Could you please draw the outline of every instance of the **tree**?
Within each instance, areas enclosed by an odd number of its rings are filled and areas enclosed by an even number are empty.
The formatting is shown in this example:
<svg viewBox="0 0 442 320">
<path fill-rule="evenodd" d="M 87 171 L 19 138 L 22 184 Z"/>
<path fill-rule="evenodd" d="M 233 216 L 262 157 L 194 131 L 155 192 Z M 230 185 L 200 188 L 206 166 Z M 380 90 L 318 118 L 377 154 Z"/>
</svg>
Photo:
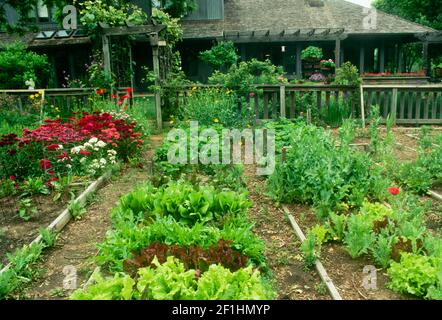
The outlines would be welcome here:
<svg viewBox="0 0 442 320">
<path fill-rule="evenodd" d="M 375 8 L 401 17 L 433 28 L 441 30 L 442 28 L 442 0 L 375 0 L 373 4 Z"/>
<path fill-rule="evenodd" d="M 442 29 L 442 0 L 406 0 L 408 1 L 400 0 L 375 0 L 373 4 L 375 8 L 376 8 L 390 14 L 396 15 L 405 19 L 436 29 Z M 418 44 L 407 44 L 402 47 L 404 55 L 404 64 L 406 72 L 410 72 L 413 70 L 413 66 L 421 60 L 422 54 L 422 46 Z"/>
</svg>

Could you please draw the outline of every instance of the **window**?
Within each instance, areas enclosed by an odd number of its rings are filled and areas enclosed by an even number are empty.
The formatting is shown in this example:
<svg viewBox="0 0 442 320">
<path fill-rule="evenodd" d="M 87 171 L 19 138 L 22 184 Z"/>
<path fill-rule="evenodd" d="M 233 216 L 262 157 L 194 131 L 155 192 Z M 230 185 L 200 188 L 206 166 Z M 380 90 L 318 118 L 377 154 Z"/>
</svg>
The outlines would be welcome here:
<svg viewBox="0 0 442 320">
<path fill-rule="evenodd" d="M 39 0 L 37 5 L 36 8 L 29 13 L 29 18 L 35 20 L 40 23 L 51 22 L 53 20 L 51 16 L 53 12 L 52 13 L 53 10 L 45 5 L 42 0 Z"/>
<path fill-rule="evenodd" d="M 185 16 L 185 20 L 224 20 L 224 0 L 197 0 L 197 9 L 186 17 Z"/>
</svg>

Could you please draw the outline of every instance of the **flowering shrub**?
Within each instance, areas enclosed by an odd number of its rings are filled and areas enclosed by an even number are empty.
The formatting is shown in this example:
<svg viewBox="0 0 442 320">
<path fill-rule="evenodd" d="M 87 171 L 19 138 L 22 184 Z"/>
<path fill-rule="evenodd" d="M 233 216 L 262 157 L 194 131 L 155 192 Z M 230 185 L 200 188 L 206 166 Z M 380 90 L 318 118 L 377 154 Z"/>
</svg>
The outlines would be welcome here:
<svg viewBox="0 0 442 320">
<path fill-rule="evenodd" d="M 312 75 L 309 79 L 310 81 L 319 82 L 323 82 L 327 79 L 326 78 L 322 73 L 316 73 Z"/>
<path fill-rule="evenodd" d="M 68 123 L 60 120 L 46 120 L 43 125 L 34 130 L 24 129 L 21 139 L 16 134 L 0 135 L 0 180 L 14 177 L 14 182 L 37 176 L 44 177 L 48 182 L 56 181 L 56 176 L 71 175 L 81 176 L 86 175 L 95 176 L 101 174 L 110 165 L 116 164 L 117 159 L 126 160 L 140 152 L 143 143 L 142 136 L 136 122 L 131 120 L 128 115 L 113 115 L 109 113 L 96 113 L 92 114 L 84 113 L 81 118 L 71 118 Z"/>
</svg>

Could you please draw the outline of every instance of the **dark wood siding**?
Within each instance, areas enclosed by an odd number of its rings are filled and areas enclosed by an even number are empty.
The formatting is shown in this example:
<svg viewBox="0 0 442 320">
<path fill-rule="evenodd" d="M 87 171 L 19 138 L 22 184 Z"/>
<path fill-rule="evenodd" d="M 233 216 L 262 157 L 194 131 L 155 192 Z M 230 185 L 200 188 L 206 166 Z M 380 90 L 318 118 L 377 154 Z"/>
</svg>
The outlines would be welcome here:
<svg viewBox="0 0 442 320">
<path fill-rule="evenodd" d="M 187 20 L 220 20 L 224 19 L 224 0 L 196 0 L 198 6 L 196 10 L 183 19 Z"/>
</svg>

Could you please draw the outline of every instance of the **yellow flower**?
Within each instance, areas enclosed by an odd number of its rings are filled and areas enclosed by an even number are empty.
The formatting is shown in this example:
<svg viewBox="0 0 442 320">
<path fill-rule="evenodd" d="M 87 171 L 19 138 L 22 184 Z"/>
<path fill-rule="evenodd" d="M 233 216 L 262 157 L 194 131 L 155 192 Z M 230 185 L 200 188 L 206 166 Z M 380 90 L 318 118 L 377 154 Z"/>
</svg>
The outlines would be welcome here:
<svg viewBox="0 0 442 320">
<path fill-rule="evenodd" d="M 43 90 L 40 90 L 39 92 L 38 90 L 38 94 L 43 95 Z"/>
<path fill-rule="evenodd" d="M 193 88 L 192 86 L 192 91 L 197 91 L 198 88 L 195 86 Z"/>
<path fill-rule="evenodd" d="M 32 100 L 36 97 L 34 95 L 30 95 L 30 99 Z"/>
<path fill-rule="evenodd" d="M 174 124 L 174 120 L 173 119 L 169 121 L 169 125 L 170 123 L 171 125 Z"/>
<path fill-rule="evenodd" d="M 213 122 L 214 120 L 214 123 L 219 123 L 219 119 L 218 118 L 214 118 Z"/>
</svg>

